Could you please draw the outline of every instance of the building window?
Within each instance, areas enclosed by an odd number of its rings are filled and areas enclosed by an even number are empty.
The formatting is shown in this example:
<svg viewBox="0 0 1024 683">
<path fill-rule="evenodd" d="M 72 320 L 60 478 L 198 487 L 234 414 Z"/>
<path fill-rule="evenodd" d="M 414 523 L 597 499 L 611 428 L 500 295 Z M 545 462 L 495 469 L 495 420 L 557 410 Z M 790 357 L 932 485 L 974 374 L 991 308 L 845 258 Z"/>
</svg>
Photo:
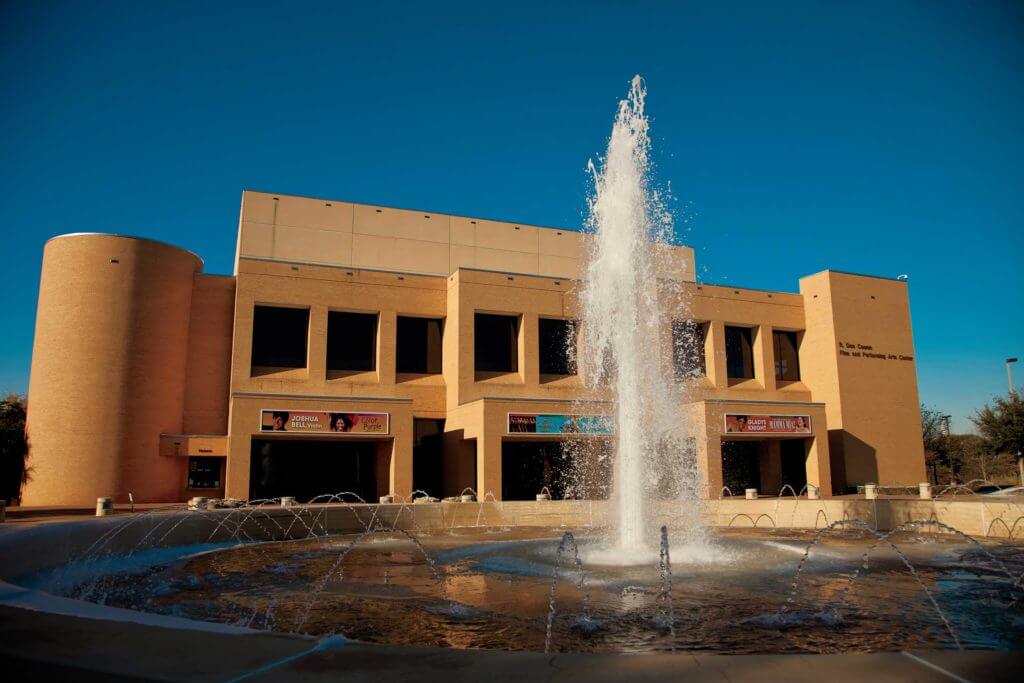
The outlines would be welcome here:
<svg viewBox="0 0 1024 683">
<path fill-rule="evenodd" d="M 754 373 L 752 339 L 752 328 L 725 326 L 725 344 L 727 367 L 727 375 L 729 379 L 754 379 Z"/>
<path fill-rule="evenodd" d="M 431 496 L 441 497 L 445 494 L 444 485 L 445 476 L 444 467 L 445 461 L 444 457 L 443 436 L 445 420 L 437 419 L 413 418 L 413 490 L 424 492 Z"/>
<path fill-rule="evenodd" d="M 326 367 L 328 371 L 347 371 L 354 372 L 375 370 L 377 322 L 378 316 L 374 313 L 331 312 L 328 315 L 327 348 L 327 362 Z"/>
<path fill-rule="evenodd" d="M 784 381 L 796 381 L 800 380 L 798 349 L 798 336 L 796 332 L 778 331 L 773 331 L 773 339 L 775 362 L 775 375 L 777 380 Z"/>
<path fill-rule="evenodd" d="M 396 373 L 439 374 L 442 370 L 442 332 L 443 320 L 434 319 L 398 316 L 397 321 L 396 360 Z"/>
<path fill-rule="evenodd" d="M 675 376 L 677 380 L 700 377 L 706 375 L 705 354 L 705 343 L 707 332 L 707 323 L 688 320 L 672 320 L 672 339 Z"/>
<path fill-rule="evenodd" d="M 576 321 L 555 319 L 539 318 L 539 351 L 540 373 L 550 375 L 577 375 L 576 360 Z"/>
<path fill-rule="evenodd" d="M 307 343 L 309 323 L 309 310 L 302 308 L 289 308 L 257 305 L 254 309 L 252 349 L 252 367 L 305 368 L 307 364 Z"/>
<path fill-rule="evenodd" d="M 519 316 L 512 316 L 477 313 L 475 317 L 474 331 L 475 339 L 475 371 L 480 372 L 502 372 L 507 373 L 518 372 L 518 346 Z"/>
<path fill-rule="evenodd" d="M 219 489 L 221 485 L 221 458 L 213 457 L 188 457 L 188 489 Z"/>
</svg>

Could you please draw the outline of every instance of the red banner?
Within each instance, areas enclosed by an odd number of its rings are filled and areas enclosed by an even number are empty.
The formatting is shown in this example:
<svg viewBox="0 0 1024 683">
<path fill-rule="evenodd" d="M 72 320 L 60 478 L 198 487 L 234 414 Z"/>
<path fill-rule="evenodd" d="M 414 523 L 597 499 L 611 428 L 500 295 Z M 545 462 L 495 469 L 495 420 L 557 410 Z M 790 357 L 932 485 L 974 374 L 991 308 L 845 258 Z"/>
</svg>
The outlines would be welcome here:
<svg viewBox="0 0 1024 683">
<path fill-rule="evenodd" d="M 806 435 L 812 433 L 810 416 L 725 414 L 725 433 L 730 434 L 801 434 Z"/>
<path fill-rule="evenodd" d="M 387 435 L 389 431 L 389 414 L 385 413 L 298 411 L 293 410 L 262 410 L 261 415 L 261 431 L 292 433 L 366 434 Z"/>
</svg>

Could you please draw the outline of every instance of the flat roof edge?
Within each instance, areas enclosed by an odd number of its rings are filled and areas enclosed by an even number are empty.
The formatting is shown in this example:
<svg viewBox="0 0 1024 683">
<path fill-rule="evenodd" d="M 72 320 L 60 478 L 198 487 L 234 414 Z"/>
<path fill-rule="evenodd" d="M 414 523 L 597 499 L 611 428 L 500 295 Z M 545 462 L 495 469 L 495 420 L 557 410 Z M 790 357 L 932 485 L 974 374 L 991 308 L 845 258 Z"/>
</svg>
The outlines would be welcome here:
<svg viewBox="0 0 1024 683">
<path fill-rule="evenodd" d="M 459 266 L 452 270 L 449 276 L 460 270 L 475 272 L 488 273 L 516 276 L 541 278 L 548 279 L 578 281 L 580 278 L 572 276 L 548 275 L 510 271 L 497 270 L 465 266 Z"/>
<path fill-rule="evenodd" d="M 111 237 L 141 241 L 159 245 L 175 249 L 189 254 L 199 261 L 202 267 L 205 268 L 205 262 L 203 258 L 189 249 L 164 241 L 146 237 L 117 233 L 84 231 L 82 232 L 74 232 L 55 235 L 47 239 L 44 243 L 44 245 L 54 240 L 65 238 L 76 237 L 94 236 L 103 237 Z"/>
<path fill-rule="evenodd" d="M 826 269 L 800 277 L 799 280 L 805 279 L 826 273 L 833 273 L 857 277 L 886 280 L 907 284 L 907 280 L 885 276 L 872 275 L 832 269 Z"/>
<path fill-rule="evenodd" d="M 264 257 L 239 255 L 239 260 L 246 260 L 260 262 L 289 264 L 294 265 L 303 265 L 311 267 L 319 267 L 350 270 L 358 270 L 382 273 L 391 273 L 399 275 L 407 275 L 421 277 L 446 278 L 450 275 L 443 275 L 435 273 L 431 273 L 385 269 L 365 266 L 347 265 L 288 259 L 273 257 Z"/>
<path fill-rule="evenodd" d="M 232 392 L 231 398 L 266 398 L 271 399 L 284 398 L 300 400 L 339 401 L 367 401 L 401 403 L 412 403 L 414 398 L 400 397 L 372 396 L 318 395 L 278 393 L 244 392 Z"/>
</svg>

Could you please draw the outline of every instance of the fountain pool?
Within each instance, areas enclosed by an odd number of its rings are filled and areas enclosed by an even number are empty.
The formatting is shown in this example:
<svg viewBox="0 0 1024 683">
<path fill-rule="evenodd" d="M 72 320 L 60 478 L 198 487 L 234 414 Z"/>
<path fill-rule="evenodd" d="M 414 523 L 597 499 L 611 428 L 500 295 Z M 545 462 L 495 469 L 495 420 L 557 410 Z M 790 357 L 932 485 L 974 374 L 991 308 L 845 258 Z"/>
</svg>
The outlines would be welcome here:
<svg viewBox="0 0 1024 683">
<path fill-rule="evenodd" d="M 170 556 L 167 549 L 90 559 L 53 568 L 22 581 L 22 585 L 118 607 L 268 630 L 318 635 L 337 634 L 368 642 L 449 647 L 533 651 L 612 652 L 684 651 L 726 653 L 862 652 L 913 649 L 1018 649 L 1024 645 L 1024 594 L 1013 582 L 1024 569 L 1024 552 L 1018 544 L 987 541 L 982 548 L 951 536 L 898 532 L 890 536 L 916 573 L 887 545 L 865 530 L 837 528 L 818 537 L 814 531 L 743 529 L 712 532 L 715 554 L 691 557 L 683 546 L 672 552 L 672 582 L 667 590 L 657 563 L 629 566 L 599 563 L 607 534 L 582 528 L 576 536 L 581 562 L 570 551 L 557 555 L 565 529 L 479 527 L 416 534 L 387 530 L 273 542 L 178 547 Z"/>
</svg>

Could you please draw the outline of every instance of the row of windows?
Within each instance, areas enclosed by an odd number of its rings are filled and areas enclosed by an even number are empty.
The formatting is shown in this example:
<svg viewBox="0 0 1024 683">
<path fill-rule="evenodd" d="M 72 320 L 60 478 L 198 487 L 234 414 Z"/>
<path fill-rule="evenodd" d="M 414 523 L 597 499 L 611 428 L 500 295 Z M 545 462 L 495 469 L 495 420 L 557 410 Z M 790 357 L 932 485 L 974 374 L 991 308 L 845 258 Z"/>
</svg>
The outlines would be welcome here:
<svg viewBox="0 0 1024 683">
<path fill-rule="evenodd" d="M 686 320 L 674 320 L 672 330 L 675 372 L 677 379 L 695 378 L 706 375 L 705 345 L 709 323 Z M 753 329 L 747 327 L 725 326 L 725 346 L 727 375 L 728 379 L 744 380 L 754 378 L 753 343 Z M 779 381 L 798 381 L 800 377 L 798 351 L 798 332 L 772 330 L 775 365 L 775 378 Z"/>
<path fill-rule="evenodd" d="M 307 363 L 309 309 L 258 306 L 254 308 L 252 365 L 257 367 L 304 368 Z M 328 312 L 326 364 L 328 371 L 361 372 L 376 370 L 378 315 L 373 313 L 333 312 Z M 476 313 L 474 323 L 474 367 L 479 373 L 513 373 L 519 370 L 520 316 Z M 396 371 L 400 373 L 437 374 L 441 372 L 443 319 L 398 316 L 396 336 Z M 540 374 L 568 376 L 578 374 L 575 360 L 577 327 L 574 321 L 540 318 L 538 333 Z M 673 320 L 672 327 L 674 367 L 677 380 L 706 375 L 705 348 L 708 323 L 686 320 Z M 754 378 L 753 330 L 746 327 L 724 326 L 727 378 L 741 380 Z M 800 380 L 797 332 L 775 330 L 773 336 L 776 379 L 782 381 Z"/>
<path fill-rule="evenodd" d="M 520 318 L 516 316 L 477 313 L 475 317 L 474 324 L 475 347 L 474 352 L 474 365 L 477 372 L 509 373 L 518 371 L 518 343 Z M 540 318 L 538 336 L 539 372 L 544 375 L 577 375 L 575 358 L 576 350 L 576 324 L 569 320 Z"/>
<path fill-rule="evenodd" d="M 257 367 L 304 368 L 307 363 L 309 309 L 256 306 L 254 310 L 252 356 L 252 365 Z M 376 356 L 378 315 L 371 313 L 333 312 L 328 312 L 326 362 L 327 371 L 363 372 L 376 370 Z M 443 320 L 400 316 L 397 320 L 396 371 L 402 373 L 436 374 L 441 372 L 441 343 Z"/>
<path fill-rule="evenodd" d="M 255 306 L 251 366 L 281 368 L 304 368 L 307 364 L 309 309 Z M 373 313 L 333 312 L 328 312 L 327 331 L 326 367 L 328 371 L 365 372 L 376 371 L 378 315 Z M 398 316 L 396 335 L 396 373 L 439 374 L 442 370 L 442 343 L 443 319 Z M 518 371 L 519 316 L 475 314 L 475 368 L 478 372 L 509 373 Z M 572 321 L 541 319 L 539 334 L 540 373 L 556 375 L 575 375 L 575 326 Z"/>
</svg>

